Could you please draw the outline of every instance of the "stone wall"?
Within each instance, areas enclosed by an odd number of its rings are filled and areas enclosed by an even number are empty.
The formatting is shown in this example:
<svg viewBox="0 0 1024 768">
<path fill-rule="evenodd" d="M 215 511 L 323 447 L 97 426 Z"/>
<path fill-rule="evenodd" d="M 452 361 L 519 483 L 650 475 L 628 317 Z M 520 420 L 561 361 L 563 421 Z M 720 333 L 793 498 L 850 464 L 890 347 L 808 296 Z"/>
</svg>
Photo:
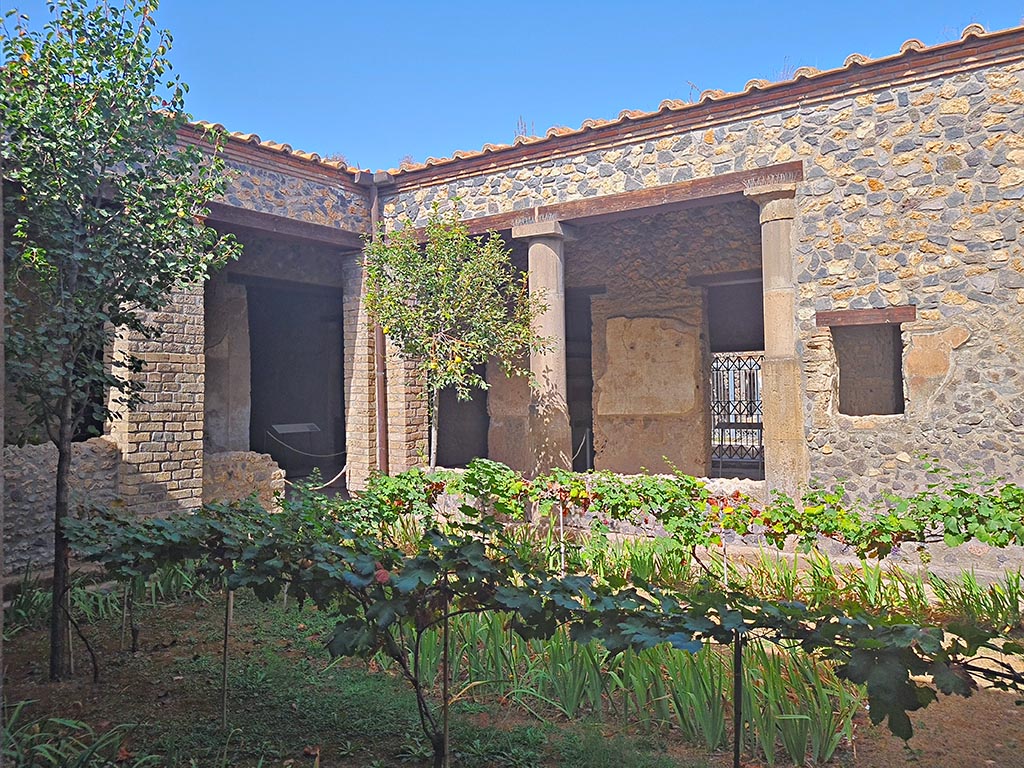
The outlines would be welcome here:
<svg viewBox="0 0 1024 768">
<path fill-rule="evenodd" d="M 243 251 L 237 261 L 229 263 L 222 274 L 270 279 L 334 287 L 341 287 L 346 270 L 358 261 L 358 255 L 330 245 L 273 235 L 242 227 L 224 227 L 234 233 L 243 246 Z"/>
<path fill-rule="evenodd" d="M 279 157 L 242 157 L 229 146 L 226 153 L 226 166 L 233 175 L 222 201 L 235 207 L 360 233 L 368 233 L 370 226 L 368 200 L 366 191 L 354 185 L 344 172 L 305 163 L 290 163 Z"/>
<path fill-rule="evenodd" d="M 208 452 L 204 454 L 203 503 L 238 501 L 256 493 L 260 502 L 266 509 L 273 510 L 279 508 L 279 497 L 285 493 L 285 474 L 269 455 L 248 451 L 232 451 L 228 452 Z"/>
<path fill-rule="evenodd" d="M 603 143 L 599 131 L 586 143 L 553 144 L 551 153 L 503 162 L 497 154 L 486 171 L 414 175 L 384 197 L 384 216 L 423 221 L 435 201 L 445 207 L 456 196 L 470 216 L 483 216 L 771 166 L 801 159 L 804 181 L 797 181 L 792 242 L 798 297 L 796 320 L 806 393 L 804 408 L 812 474 L 825 478 L 846 477 L 857 493 L 872 494 L 886 486 L 902 490 L 920 486 L 926 477 L 912 457 L 925 450 L 950 466 L 976 465 L 987 473 L 1020 477 L 1024 470 L 1024 149 L 1024 67 L 1020 50 L 1009 45 L 1000 55 L 950 58 L 946 70 L 914 68 L 912 57 L 885 82 L 850 77 L 846 87 L 818 91 L 787 103 L 780 97 L 743 117 L 740 100 L 726 120 L 698 107 L 681 114 L 675 124 L 657 123 L 647 132 L 641 120 Z M 816 311 L 887 307 L 916 304 L 918 320 L 903 325 L 906 412 L 898 416 L 840 416 L 835 401 L 836 366 L 829 331 L 815 326 Z M 656 282 L 670 283 L 677 274 L 654 263 L 649 273 L 655 302 L 666 294 Z M 571 242 L 567 247 L 567 268 L 586 261 Z M 640 230 L 631 246 L 639 249 L 650 235 Z M 595 374 L 603 365 L 595 354 Z"/>
<path fill-rule="evenodd" d="M 5 523 L 4 540 L 6 572 L 16 572 L 35 567 L 42 567 L 52 559 L 53 545 L 53 520 L 57 450 L 51 443 L 37 445 L 17 446 L 4 446 L 4 505 Z M 84 509 L 109 507 L 119 502 L 118 473 L 121 456 L 118 446 L 106 438 L 95 438 L 73 445 L 70 485 L 72 515 Z"/>
<path fill-rule="evenodd" d="M 139 514 L 160 514 L 198 507 L 202 500 L 203 446 L 205 378 L 203 286 L 173 293 L 164 311 L 154 314 L 150 321 L 161 326 L 162 334 L 154 340 L 125 335 L 115 341 L 113 355 L 132 353 L 143 361 L 142 379 L 144 401 L 137 409 L 118 418 L 109 427 L 109 438 L 121 449 L 123 460 L 119 466 L 118 494 L 127 508 Z"/>
</svg>

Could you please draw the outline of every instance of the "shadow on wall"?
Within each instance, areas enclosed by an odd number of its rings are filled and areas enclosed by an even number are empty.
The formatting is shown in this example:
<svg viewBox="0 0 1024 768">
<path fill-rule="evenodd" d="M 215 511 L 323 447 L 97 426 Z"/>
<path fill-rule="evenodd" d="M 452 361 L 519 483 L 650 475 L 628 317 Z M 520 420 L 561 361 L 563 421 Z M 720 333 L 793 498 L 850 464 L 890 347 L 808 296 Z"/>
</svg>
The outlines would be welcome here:
<svg viewBox="0 0 1024 768">
<path fill-rule="evenodd" d="M 556 372 L 546 367 L 537 376 L 537 387 L 533 389 L 529 412 L 529 431 L 533 453 L 533 469 L 536 474 L 543 473 L 555 467 L 567 469 L 571 468 L 571 434 L 568 407 L 564 393 L 559 391 L 562 385 Z"/>
<path fill-rule="evenodd" d="M 16 572 L 47 563 L 52 559 L 53 519 L 57 449 L 50 443 L 34 445 L 4 447 L 5 568 L 9 572 Z M 71 476 L 71 508 L 74 514 L 83 509 L 112 506 L 118 503 L 118 473 L 122 464 L 120 448 L 107 438 L 98 437 L 73 445 Z"/>
</svg>

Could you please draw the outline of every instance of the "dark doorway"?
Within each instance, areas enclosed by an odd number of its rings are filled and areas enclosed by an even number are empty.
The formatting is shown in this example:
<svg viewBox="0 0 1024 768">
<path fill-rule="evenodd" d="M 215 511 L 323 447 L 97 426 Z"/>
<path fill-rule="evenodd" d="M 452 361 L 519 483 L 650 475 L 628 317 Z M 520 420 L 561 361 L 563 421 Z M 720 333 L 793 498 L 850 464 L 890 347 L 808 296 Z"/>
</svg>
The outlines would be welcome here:
<svg viewBox="0 0 1024 768">
<path fill-rule="evenodd" d="M 764 335 L 762 282 L 758 280 L 711 285 L 707 289 L 709 336 L 711 356 L 711 413 L 710 476 L 715 477 L 733 477 L 764 479 L 763 417 L 761 365 L 763 361 Z"/>
<path fill-rule="evenodd" d="M 441 391 L 439 407 L 437 462 L 439 466 L 452 468 L 465 467 L 473 458 L 487 458 L 489 421 L 486 390 L 474 390 L 470 400 L 459 400 L 454 389 L 449 388 Z M 481 378 L 485 376 L 486 366 L 480 366 L 476 372 Z"/>
<path fill-rule="evenodd" d="M 342 326 L 342 295 L 340 290 L 279 281 L 246 280 L 251 351 L 251 400 L 250 445 L 252 450 L 269 453 L 290 477 L 304 477 L 318 468 L 326 480 L 332 477 L 344 466 L 345 436 L 343 413 Z"/>
<path fill-rule="evenodd" d="M 708 286 L 709 343 L 712 352 L 739 352 L 764 351 L 763 293 L 762 283 L 758 281 Z"/>
<path fill-rule="evenodd" d="M 594 468 L 593 435 L 593 396 L 591 296 L 598 291 L 583 289 L 567 289 L 565 295 L 567 402 L 570 420 L 573 453 L 572 466 L 574 471 L 582 472 Z"/>
</svg>

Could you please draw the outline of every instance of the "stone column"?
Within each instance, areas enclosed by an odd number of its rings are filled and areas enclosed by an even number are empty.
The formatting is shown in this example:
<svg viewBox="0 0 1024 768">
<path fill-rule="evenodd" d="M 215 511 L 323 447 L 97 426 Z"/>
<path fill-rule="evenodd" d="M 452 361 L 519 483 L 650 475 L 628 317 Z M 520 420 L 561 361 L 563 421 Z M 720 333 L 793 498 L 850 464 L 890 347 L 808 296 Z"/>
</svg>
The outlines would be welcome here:
<svg viewBox="0 0 1024 768">
<path fill-rule="evenodd" d="M 750 188 L 745 193 L 760 205 L 764 314 L 765 359 L 762 370 L 762 391 L 766 477 L 768 487 L 794 495 L 809 478 L 809 464 L 804 421 L 802 367 L 799 357 L 796 329 L 796 297 L 791 240 L 793 219 L 795 215 L 795 184 L 784 184 Z"/>
<path fill-rule="evenodd" d="M 529 436 L 534 474 L 542 473 L 554 467 L 571 468 L 571 432 L 567 402 L 564 271 L 564 241 L 571 237 L 570 228 L 558 222 L 542 222 L 513 227 L 512 238 L 527 240 L 529 252 L 529 290 L 531 295 L 540 295 L 547 308 L 536 320 L 536 332 L 548 341 L 544 351 L 531 353 L 530 368 L 536 385 L 532 391 L 529 409 Z"/>
</svg>

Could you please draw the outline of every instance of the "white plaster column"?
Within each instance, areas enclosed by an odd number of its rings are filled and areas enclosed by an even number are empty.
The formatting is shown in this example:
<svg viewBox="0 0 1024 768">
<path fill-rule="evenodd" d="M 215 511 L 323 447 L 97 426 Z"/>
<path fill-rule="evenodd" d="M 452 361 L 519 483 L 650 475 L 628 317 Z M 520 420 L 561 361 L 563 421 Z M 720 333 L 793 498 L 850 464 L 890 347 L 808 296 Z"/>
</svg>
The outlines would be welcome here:
<svg viewBox="0 0 1024 768">
<path fill-rule="evenodd" d="M 554 467 L 571 468 L 571 432 L 567 402 L 564 267 L 564 241 L 571 238 L 570 228 L 558 222 L 542 222 L 513 227 L 512 238 L 527 240 L 529 257 L 529 291 L 532 296 L 539 296 L 547 309 L 535 319 L 535 329 L 547 342 L 544 351 L 530 353 L 530 369 L 535 381 L 529 408 L 529 434 L 534 474 L 542 473 Z"/>
<path fill-rule="evenodd" d="M 791 238 L 795 207 L 795 184 L 782 184 L 748 189 L 745 193 L 760 205 L 764 314 L 765 360 L 762 369 L 762 392 L 766 479 L 768 487 L 794 495 L 809 478 L 809 463 L 804 420 L 804 391 L 796 328 L 796 296 Z"/>
</svg>

